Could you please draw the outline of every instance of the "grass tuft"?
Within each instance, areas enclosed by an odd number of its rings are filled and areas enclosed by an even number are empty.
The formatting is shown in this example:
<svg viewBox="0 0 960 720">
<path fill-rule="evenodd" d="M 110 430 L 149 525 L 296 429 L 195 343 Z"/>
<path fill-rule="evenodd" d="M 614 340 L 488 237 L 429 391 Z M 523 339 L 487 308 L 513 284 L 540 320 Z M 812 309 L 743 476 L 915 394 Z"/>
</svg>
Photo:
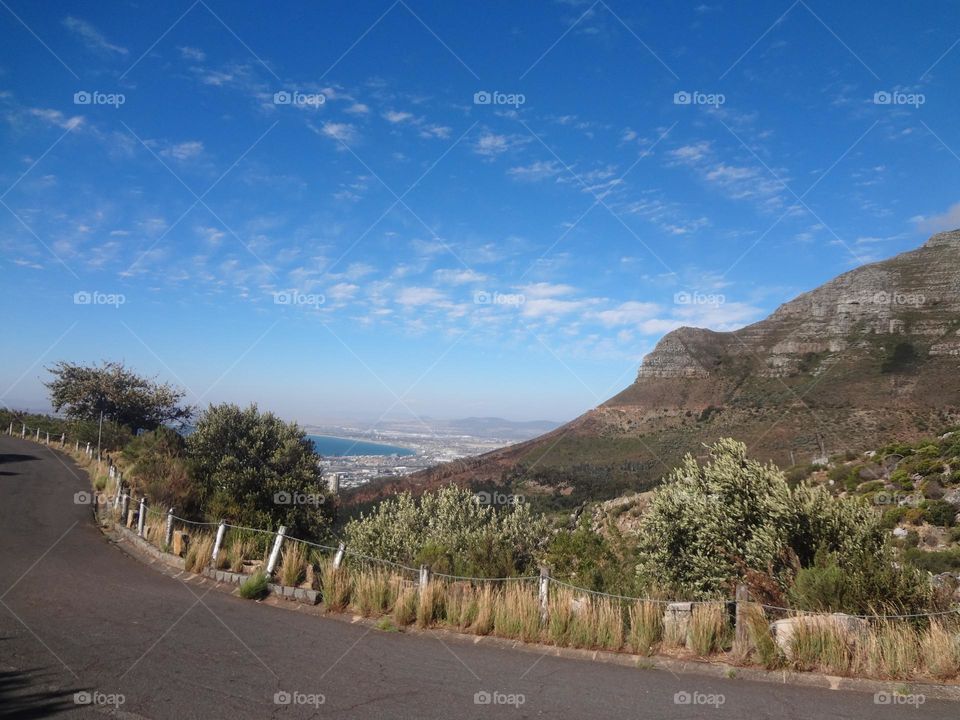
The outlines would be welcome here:
<svg viewBox="0 0 960 720">
<path fill-rule="evenodd" d="M 729 619 L 725 606 L 721 603 L 702 603 L 694 606 L 690 618 L 688 634 L 688 647 L 699 656 L 706 657 L 713 653 L 724 651 L 731 639 L 731 631 Z"/>
<path fill-rule="evenodd" d="M 303 582 L 306 572 L 307 552 L 301 543 L 288 541 L 282 553 L 278 574 L 281 586 L 296 587 Z"/>
<path fill-rule="evenodd" d="M 648 656 L 653 654 L 663 635 L 663 609 L 661 604 L 648 601 L 638 601 L 629 608 L 629 646 L 633 652 Z"/>
<path fill-rule="evenodd" d="M 259 571 L 250 577 L 241 584 L 239 588 L 239 596 L 245 599 L 258 599 L 262 597 L 267 593 L 269 580 L 265 573 Z"/>
</svg>

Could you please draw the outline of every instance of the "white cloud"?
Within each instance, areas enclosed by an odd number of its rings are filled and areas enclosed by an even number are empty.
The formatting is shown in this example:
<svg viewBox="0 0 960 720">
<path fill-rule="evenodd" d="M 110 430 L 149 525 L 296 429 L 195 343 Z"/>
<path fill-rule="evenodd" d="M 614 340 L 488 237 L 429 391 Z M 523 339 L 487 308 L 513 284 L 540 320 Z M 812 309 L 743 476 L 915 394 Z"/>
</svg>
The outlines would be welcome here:
<svg viewBox="0 0 960 720">
<path fill-rule="evenodd" d="M 43 120 L 48 123 L 58 126 L 63 129 L 72 129 L 80 126 L 84 121 L 83 116 L 77 116 L 67 117 L 61 112 L 53 109 L 33 108 L 29 108 L 28 113 Z"/>
<path fill-rule="evenodd" d="M 343 302 L 351 300 L 359 289 L 358 285 L 351 283 L 337 283 L 327 289 L 325 294 L 327 299 L 334 302 Z"/>
<path fill-rule="evenodd" d="M 442 293 L 434 288 L 413 286 L 404 288 L 398 293 L 397 298 L 398 303 L 405 306 L 418 306 L 441 303 L 446 301 L 446 296 Z"/>
<path fill-rule="evenodd" d="M 426 125 L 421 128 L 419 136 L 430 139 L 434 138 L 445 139 L 450 137 L 452 130 L 450 127 L 437 125 Z"/>
<path fill-rule="evenodd" d="M 348 108 L 346 110 L 347 113 L 356 114 L 360 115 L 369 113 L 370 109 L 367 105 L 363 103 L 355 102 Z"/>
<path fill-rule="evenodd" d="M 597 312 L 596 317 L 602 324 L 608 327 L 627 325 L 637 325 L 655 318 L 663 309 L 657 304 L 647 302 L 627 301 L 615 308 Z"/>
<path fill-rule="evenodd" d="M 201 49 L 187 46 L 180 46 L 178 49 L 182 58 L 188 60 L 198 62 L 202 62 L 206 59 L 206 55 Z"/>
<path fill-rule="evenodd" d="M 528 165 L 514 167 L 507 170 L 507 174 L 515 179 L 522 181 L 535 182 L 558 175 L 562 169 L 557 161 L 536 161 Z"/>
<path fill-rule="evenodd" d="M 470 283 L 482 282 L 486 280 L 487 276 L 470 269 L 465 269 L 461 270 L 455 269 L 439 269 L 434 272 L 434 276 L 438 282 L 446 284 L 458 285 Z"/>
<path fill-rule="evenodd" d="M 527 141 L 526 139 L 518 136 L 510 136 L 497 134 L 487 131 L 482 134 L 474 144 L 474 152 L 485 157 L 495 157 Z"/>
<path fill-rule="evenodd" d="M 160 151 L 160 154 L 166 157 L 170 157 L 179 161 L 183 161 L 191 159 L 202 153 L 204 146 L 201 141 L 188 141 L 179 143 Z"/>
<path fill-rule="evenodd" d="M 960 228 L 960 202 L 952 205 L 943 213 L 929 217 L 919 216 L 912 219 L 917 225 L 918 229 L 924 232 L 934 233 L 949 230 L 954 230 Z"/>
<path fill-rule="evenodd" d="M 325 136 L 334 140 L 348 144 L 352 143 L 357 137 L 357 133 L 355 128 L 352 124 L 344 123 L 328 122 L 323 124 L 319 132 Z"/>
<path fill-rule="evenodd" d="M 68 15 L 62 22 L 64 26 L 81 40 L 89 49 L 102 54 L 111 54 L 128 55 L 128 49 L 109 42 L 93 25 L 83 20 Z"/>
<path fill-rule="evenodd" d="M 414 117 L 411 113 L 391 110 L 383 114 L 384 119 L 393 124 L 396 124 L 411 120 Z"/>
<path fill-rule="evenodd" d="M 556 284 L 545 282 L 539 282 L 521 286 L 519 289 L 527 298 L 554 298 L 559 296 L 572 294 L 576 290 L 572 286 L 564 284 Z"/>
</svg>

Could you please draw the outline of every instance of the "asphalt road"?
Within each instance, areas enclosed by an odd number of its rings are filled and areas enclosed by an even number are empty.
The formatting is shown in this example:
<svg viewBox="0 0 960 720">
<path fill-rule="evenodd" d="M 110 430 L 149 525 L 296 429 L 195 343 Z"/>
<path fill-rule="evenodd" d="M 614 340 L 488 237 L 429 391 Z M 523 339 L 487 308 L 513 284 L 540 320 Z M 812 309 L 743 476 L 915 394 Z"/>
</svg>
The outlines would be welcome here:
<svg viewBox="0 0 960 720">
<path fill-rule="evenodd" d="M 757 720 L 764 718 L 958 718 L 960 705 L 928 700 L 918 707 L 877 705 L 872 695 L 670 673 L 553 657 L 474 643 L 468 638 L 439 639 L 419 634 L 390 633 L 244 600 L 164 575 L 115 548 L 97 529 L 88 506 L 74 504 L 74 493 L 89 488 L 86 476 L 69 459 L 41 445 L 0 436 L 0 716 L 23 718 L 58 715 L 166 718 L 244 718 L 289 717 L 457 719 L 482 718 L 729 718 Z M 95 703 L 78 706 L 75 693 L 86 693 Z M 676 693 L 688 693 L 693 703 L 676 704 Z M 493 703 L 476 703 L 477 693 L 488 693 Z"/>
</svg>

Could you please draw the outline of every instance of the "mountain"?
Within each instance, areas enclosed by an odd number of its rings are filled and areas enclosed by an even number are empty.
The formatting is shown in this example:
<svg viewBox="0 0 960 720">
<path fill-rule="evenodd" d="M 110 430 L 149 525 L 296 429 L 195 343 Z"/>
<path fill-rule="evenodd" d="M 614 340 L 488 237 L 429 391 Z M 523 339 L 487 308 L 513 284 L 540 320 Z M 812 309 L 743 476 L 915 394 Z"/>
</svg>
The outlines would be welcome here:
<svg viewBox="0 0 960 720">
<path fill-rule="evenodd" d="M 506 485 L 519 492 L 548 494 L 561 506 L 582 499 L 604 499 L 629 489 L 647 489 L 688 453 L 700 454 L 703 444 L 728 435 L 746 442 L 753 456 L 785 466 L 809 463 L 823 456 L 866 449 L 891 439 L 911 440 L 960 418 L 960 229 L 935 235 L 918 249 L 854 269 L 782 305 L 766 319 L 730 333 L 683 326 L 665 336 L 642 362 L 636 380 L 619 394 L 571 422 L 537 438 L 475 458 L 442 465 L 406 479 L 408 484 L 421 489 L 448 482 Z M 370 487 L 368 493 L 387 490 Z"/>
</svg>

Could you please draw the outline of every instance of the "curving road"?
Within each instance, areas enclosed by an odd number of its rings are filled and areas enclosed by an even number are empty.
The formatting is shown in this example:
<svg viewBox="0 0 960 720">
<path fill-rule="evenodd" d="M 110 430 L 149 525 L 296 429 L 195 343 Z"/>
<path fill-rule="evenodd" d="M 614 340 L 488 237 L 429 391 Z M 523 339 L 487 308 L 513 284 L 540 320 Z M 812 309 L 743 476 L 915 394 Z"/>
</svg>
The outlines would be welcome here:
<svg viewBox="0 0 960 720">
<path fill-rule="evenodd" d="M 872 694 L 823 690 L 646 670 L 534 654 L 474 642 L 469 638 L 390 633 L 244 600 L 162 574 L 115 548 L 96 528 L 88 506 L 73 504 L 73 494 L 88 487 L 86 476 L 70 460 L 44 446 L 0 436 L 0 716 L 23 718 L 48 716 L 182 718 L 330 717 L 335 718 L 607 718 L 776 718 L 957 718 L 958 705 L 929 699 L 920 708 L 876 705 Z M 675 694 L 682 691 L 706 702 L 723 695 L 723 705 L 674 703 Z M 476 704 L 475 693 L 496 693 L 497 704 Z M 74 693 L 86 693 L 96 702 L 78 706 Z M 290 692 L 291 704 L 275 703 L 277 692 Z"/>
</svg>

